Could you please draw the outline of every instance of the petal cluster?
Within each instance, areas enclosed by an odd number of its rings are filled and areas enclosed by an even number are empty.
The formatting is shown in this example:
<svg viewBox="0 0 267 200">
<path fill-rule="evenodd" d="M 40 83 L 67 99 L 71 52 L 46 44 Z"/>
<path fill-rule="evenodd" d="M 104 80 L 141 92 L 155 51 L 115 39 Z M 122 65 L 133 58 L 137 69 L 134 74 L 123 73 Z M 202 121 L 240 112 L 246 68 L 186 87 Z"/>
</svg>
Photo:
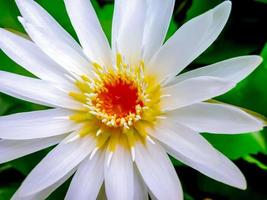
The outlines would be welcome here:
<svg viewBox="0 0 267 200">
<path fill-rule="evenodd" d="M 180 73 L 215 41 L 227 22 L 231 9 L 231 2 L 227 1 L 182 25 L 167 42 L 163 43 L 166 35 L 176 0 L 115 0 L 112 31 L 111 48 L 102 29 L 92 5 L 89 0 L 64 0 L 68 14 L 79 39 L 79 44 L 39 5 L 34 0 L 16 0 L 21 15 L 19 19 L 30 39 L 25 38 L 0 28 L 0 48 L 8 57 L 39 78 L 32 78 L 0 71 L 0 91 L 17 98 L 51 107 L 47 110 L 16 114 L 0 117 L 0 164 L 58 144 L 33 170 L 24 181 L 12 198 L 13 200 L 45 199 L 57 188 L 74 174 L 68 191 L 65 198 L 70 200 L 79 199 L 94 199 L 104 196 L 111 200 L 146 199 L 150 196 L 157 199 L 183 199 L 182 188 L 168 154 L 208 176 L 216 180 L 241 189 L 246 189 L 246 180 L 238 168 L 227 158 L 219 152 L 201 136 L 201 132 L 233 134 L 262 130 L 263 122 L 239 108 L 209 100 L 229 91 L 240 81 L 250 74 L 263 60 L 258 56 L 243 56 L 230 59 L 184 73 Z"/>
</svg>

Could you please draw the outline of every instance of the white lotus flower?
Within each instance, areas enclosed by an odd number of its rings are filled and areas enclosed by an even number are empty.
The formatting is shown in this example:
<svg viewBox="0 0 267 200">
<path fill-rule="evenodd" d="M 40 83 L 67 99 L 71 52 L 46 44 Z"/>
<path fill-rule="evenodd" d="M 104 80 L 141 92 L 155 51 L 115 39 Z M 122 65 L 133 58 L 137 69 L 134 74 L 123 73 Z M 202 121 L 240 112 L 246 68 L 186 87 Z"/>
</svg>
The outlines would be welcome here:
<svg viewBox="0 0 267 200">
<path fill-rule="evenodd" d="M 16 114 L 0 117 L 0 164 L 54 145 L 58 144 L 31 172 L 13 197 L 13 199 L 43 199 L 75 173 L 65 199 L 96 199 L 102 186 L 105 190 L 106 197 L 111 200 L 148 199 L 148 192 L 157 199 L 183 199 L 183 193 L 178 177 L 168 157 L 167 153 L 213 179 L 238 188 L 246 189 L 246 182 L 244 176 L 234 164 L 210 145 L 199 133 L 203 132 L 220 133 L 240 133 L 256 131 L 262 129 L 262 122 L 238 108 L 228 105 L 207 102 L 207 100 L 227 92 L 254 70 L 263 60 L 258 56 L 246 56 L 230 59 L 176 76 L 190 63 L 212 44 L 222 30 L 230 14 L 231 2 L 227 0 L 213 9 L 187 22 L 164 44 L 163 43 L 171 17 L 175 0 L 116 0 L 113 22 L 111 49 L 89 0 L 65 0 L 65 4 L 72 23 L 78 36 L 81 46 L 43 9 L 32 0 L 15 0 L 23 17 L 18 17 L 31 39 L 26 39 L 3 29 L 0 30 L 0 47 L 9 57 L 39 78 L 31 78 L 0 71 L 0 91 L 15 97 L 55 108 L 42 111 Z"/>
</svg>

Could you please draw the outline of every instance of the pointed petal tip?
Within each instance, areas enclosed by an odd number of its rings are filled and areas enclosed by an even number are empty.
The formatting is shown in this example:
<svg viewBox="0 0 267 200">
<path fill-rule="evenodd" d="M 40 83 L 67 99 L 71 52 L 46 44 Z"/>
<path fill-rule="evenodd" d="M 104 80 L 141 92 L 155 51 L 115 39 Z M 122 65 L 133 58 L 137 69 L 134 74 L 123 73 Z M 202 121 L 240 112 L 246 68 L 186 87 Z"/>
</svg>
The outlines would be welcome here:
<svg viewBox="0 0 267 200">
<path fill-rule="evenodd" d="M 245 190 L 247 189 L 247 183 L 246 182 L 238 189 Z"/>
<path fill-rule="evenodd" d="M 220 15 L 226 19 L 228 19 L 230 15 L 232 8 L 232 2 L 227 0 L 228 1 L 225 1 L 215 7 L 214 10 L 215 12 L 214 13 L 215 15 L 219 14 Z"/>
<path fill-rule="evenodd" d="M 29 23 L 24 17 L 20 16 L 17 17 L 18 20 L 24 28 L 25 30 L 27 28 L 27 24 L 29 24 Z"/>
<path fill-rule="evenodd" d="M 233 3 L 229 0 L 224 1 L 223 3 L 227 4 L 231 6 L 232 4 Z"/>
<path fill-rule="evenodd" d="M 258 55 L 243 55 L 245 56 L 236 57 L 232 59 L 238 58 L 236 59 L 245 59 L 247 60 L 249 64 L 256 66 L 256 67 L 262 63 L 264 59 L 260 56 Z"/>
<path fill-rule="evenodd" d="M 222 182 L 228 185 L 236 188 L 242 190 L 246 190 L 247 188 L 247 183 L 246 179 L 244 175 L 241 171 L 237 166 L 234 166 L 232 173 L 233 171 L 233 173 L 229 178 L 228 180 Z"/>
<path fill-rule="evenodd" d="M 231 11 L 232 6 L 232 2 L 229 0 L 227 0 L 218 5 L 224 6 L 226 10 L 227 9 L 230 9 Z"/>
<path fill-rule="evenodd" d="M 18 20 L 21 24 L 25 23 L 26 20 L 21 16 L 18 16 L 17 18 Z"/>
<path fill-rule="evenodd" d="M 248 75 L 254 71 L 263 61 L 263 58 L 261 56 L 257 55 L 248 55 L 247 56 L 243 56 L 239 57 L 242 59 L 242 58 L 247 61 L 247 67 L 251 68 L 253 70 L 251 71 L 250 71 Z"/>
<path fill-rule="evenodd" d="M 266 128 L 267 124 L 263 121 L 258 119 L 254 119 L 258 121 L 256 123 L 258 124 L 255 124 L 254 130 L 251 130 L 251 132 L 255 132 L 262 131 L 264 128 L 265 126 Z"/>
<path fill-rule="evenodd" d="M 257 66 L 261 64 L 263 62 L 263 58 L 261 56 L 255 55 L 253 56 L 252 56 L 255 60 L 255 64 L 256 62 Z"/>
<path fill-rule="evenodd" d="M 226 184 L 232 187 L 242 190 L 246 190 L 247 188 L 247 182 L 243 174 L 241 172 L 240 176 L 241 175 L 240 177 L 236 178 L 236 180 L 232 180 L 232 182 L 224 182 L 224 184 Z"/>
<path fill-rule="evenodd" d="M 238 181 L 232 185 L 232 186 L 237 188 L 241 190 L 246 190 L 247 188 L 247 182 L 243 174 L 242 175 L 242 171 L 241 173 Z"/>
</svg>

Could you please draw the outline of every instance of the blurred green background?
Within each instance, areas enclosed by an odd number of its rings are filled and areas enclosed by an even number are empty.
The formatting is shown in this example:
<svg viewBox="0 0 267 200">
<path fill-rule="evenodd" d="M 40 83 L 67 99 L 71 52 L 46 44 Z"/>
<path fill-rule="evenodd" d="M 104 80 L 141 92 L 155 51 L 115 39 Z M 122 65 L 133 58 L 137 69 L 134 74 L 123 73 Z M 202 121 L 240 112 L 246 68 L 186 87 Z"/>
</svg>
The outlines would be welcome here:
<svg viewBox="0 0 267 200">
<path fill-rule="evenodd" d="M 240 83 L 235 89 L 217 99 L 221 101 L 229 103 L 255 111 L 263 115 L 267 116 L 267 25 L 267 0 L 232 0 L 233 4 L 233 8 L 229 22 L 217 41 L 202 55 L 190 65 L 187 69 L 193 69 L 225 59 L 237 56 L 251 54 L 260 54 L 266 59 L 262 65 L 246 79 Z M 244 191 L 232 188 L 212 180 L 192 169 L 182 165 L 178 162 L 173 160 L 182 183 L 186 200 L 199 199 L 208 199 L 221 200 L 230 199 L 237 200 L 241 199 L 256 200 L 263 200 L 267 199 L 267 192 L 266 188 L 267 178 L 267 130 L 251 134 L 233 135 L 229 136 L 225 135 L 217 135 L 203 134 L 212 144 L 235 162 L 245 174 L 248 182 L 248 189 Z M 9 199 L 25 177 L 37 163 L 41 160 L 50 149 L 41 151 L 5 164 L 0 165 L 0 200 L 5 200 Z M 181 24 L 220 3 L 223 0 L 176 0 L 175 10 L 167 38 L 171 36 Z M 0 27 L 6 28 L 21 32 L 25 32 L 17 19 L 19 12 L 15 4 L 14 0 L 0 0 Z M 22 101 L 5 95 L 0 93 L 0 115 L 5 115 L 25 111 L 45 109 L 45 107 Z M 63 0 L 36 0 L 57 19 L 61 25 L 77 39 L 64 8 Z M 113 8 L 113 0 L 92 0 L 93 3 L 105 32 L 110 40 Z M 0 51 L 0 70 L 8 71 L 28 76 L 32 75 L 17 65 Z M 64 199 L 64 195 L 68 187 L 69 182 L 67 182 L 52 194 L 49 199 L 53 200 Z"/>
</svg>

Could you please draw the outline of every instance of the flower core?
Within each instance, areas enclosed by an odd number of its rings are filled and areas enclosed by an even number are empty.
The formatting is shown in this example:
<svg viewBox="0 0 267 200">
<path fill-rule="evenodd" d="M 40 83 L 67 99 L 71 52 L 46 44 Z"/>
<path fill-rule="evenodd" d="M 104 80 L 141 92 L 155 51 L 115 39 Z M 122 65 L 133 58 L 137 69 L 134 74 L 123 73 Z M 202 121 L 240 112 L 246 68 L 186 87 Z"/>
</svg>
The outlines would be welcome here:
<svg viewBox="0 0 267 200">
<path fill-rule="evenodd" d="M 82 76 L 76 83 L 77 88 L 78 86 L 80 92 L 71 92 L 69 95 L 82 103 L 85 109 L 70 117 L 73 120 L 84 124 L 84 128 L 82 128 L 80 135 L 87 135 L 93 133 L 97 136 L 104 136 L 104 139 L 98 140 L 101 145 L 107 140 L 119 136 L 125 136 L 131 148 L 137 135 L 145 138 L 147 135 L 145 129 L 148 126 L 153 126 L 158 117 L 162 115 L 160 107 L 160 86 L 157 82 L 154 77 L 146 76 L 144 72 L 144 63 L 142 62 L 134 66 L 124 63 L 122 57 L 118 54 L 117 59 L 116 66 L 107 68 L 94 63 L 94 67 L 91 76 Z"/>
<path fill-rule="evenodd" d="M 106 115 L 106 117 L 111 116 L 115 119 L 115 126 L 123 126 L 123 121 L 127 122 L 132 121 L 138 120 L 141 114 L 142 108 L 144 105 L 143 101 L 140 99 L 138 89 L 135 84 L 134 81 L 121 78 L 122 77 L 115 77 L 115 79 L 110 82 L 105 82 L 103 88 L 97 93 L 96 97 L 93 101 L 93 105 L 95 106 L 95 110 L 102 113 L 102 115 Z"/>
</svg>

